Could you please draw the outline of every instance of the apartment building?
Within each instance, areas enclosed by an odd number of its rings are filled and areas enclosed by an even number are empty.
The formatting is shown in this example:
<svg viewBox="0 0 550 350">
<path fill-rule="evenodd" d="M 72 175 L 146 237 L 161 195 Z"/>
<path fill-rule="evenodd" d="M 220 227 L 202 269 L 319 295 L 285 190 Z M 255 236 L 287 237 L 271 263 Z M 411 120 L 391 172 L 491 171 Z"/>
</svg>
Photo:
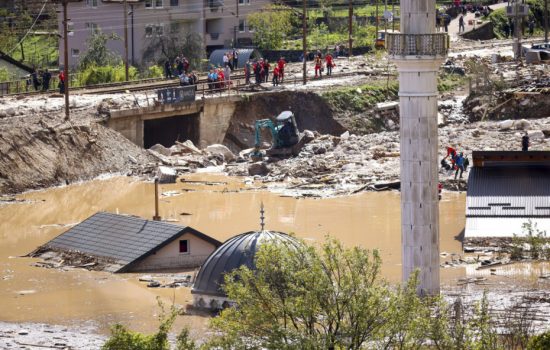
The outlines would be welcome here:
<svg viewBox="0 0 550 350">
<path fill-rule="evenodd" d="M 203 38 L 203 42 L 208 52 L 218 48 L 232 47 L 234 42 L 239 46 L 249 46 L 252 42 L 253 29 L 247 25 L 247 15 L 258 10 L 270 3 L 271 0 L 127 0 L 128 16 L 128 41 L 129 61 L 137 65 L 143 63 L 143 53 L 149 42 L 154 36 L 163 36 L 172 33 L 200 33 Z M 80 57 L 87 49 L 87 39 L 92 35 L 100 31 L 107 34 L 116 33 L 120 38 L 124 38 L 124 4 L 122 0 L 85 0 L 78 2 L 72 2 L 68 4 L 69 54 L 69 64 L 71 68 L 77 65 Z M 110 40 L 107 45 L 109 49 L 124 57 L 124 40 Z M 63 12 L 59 10 L 59 31 L 63 33 Z M 64 55 L 63 40 L 60 40 L 60 58 Z"/>
</svg>

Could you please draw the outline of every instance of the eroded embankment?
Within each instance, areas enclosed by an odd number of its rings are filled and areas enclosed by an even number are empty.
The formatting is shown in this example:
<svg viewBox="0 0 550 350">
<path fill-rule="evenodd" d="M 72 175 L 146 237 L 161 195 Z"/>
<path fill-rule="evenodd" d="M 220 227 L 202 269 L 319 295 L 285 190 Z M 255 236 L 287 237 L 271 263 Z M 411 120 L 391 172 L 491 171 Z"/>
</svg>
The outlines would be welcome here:
<svg viewBox="0 0 550 350">
<path fill-rule="evenodd" d="M 312 92 L 283 91 L 272 93 L 252 95 L 238 103 L 223 143 L 231 149 L 237 151 L 254 146 L 255 136 L 255 130 L 254 125 L 256 120 L 276 117 L 281 111 L 290 110 L 295 114 L 298 127 L 301 131 L 306 130 L 316 131 L 322 134 L 339 135 L 347 130 L 333 118 L 333 111 L 324 98 L 317 94 Z M 270 142 L 271 137 L 268 131 L 264 130 L 261 135 L 263 140 Z"/>
<path fill-rule="evenodd" d="M 37 189 L 74 181 L 90 179 L 101 174 L 113 172 L 120 173 L 130 173 L 141 164 L 146 163 L 148 159 L 147 152 L 132 143 L 117 132 L 95 122 L 85 122 L 79 125 L 49 119 L 48 123 L 42 120 L 32 121 L 18 120 L 14 117 L 10 123 L 5 121 L 0 126 L 0 194 L 19 192 L 30 189 Z"/>
</svg>

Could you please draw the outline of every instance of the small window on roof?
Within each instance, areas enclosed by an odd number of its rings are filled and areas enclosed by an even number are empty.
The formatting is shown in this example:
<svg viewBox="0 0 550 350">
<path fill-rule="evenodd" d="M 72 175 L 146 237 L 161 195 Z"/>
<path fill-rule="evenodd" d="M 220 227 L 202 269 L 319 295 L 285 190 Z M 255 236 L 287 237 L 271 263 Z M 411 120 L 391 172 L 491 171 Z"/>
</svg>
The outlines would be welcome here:
<svg viewBox="0 0 550 350">
<path fill-rule="evenodd" d="M 180 240 L 179 243 L 179 253 L 189 253 L 189 241 L 187 240 Z"/>
</svg>

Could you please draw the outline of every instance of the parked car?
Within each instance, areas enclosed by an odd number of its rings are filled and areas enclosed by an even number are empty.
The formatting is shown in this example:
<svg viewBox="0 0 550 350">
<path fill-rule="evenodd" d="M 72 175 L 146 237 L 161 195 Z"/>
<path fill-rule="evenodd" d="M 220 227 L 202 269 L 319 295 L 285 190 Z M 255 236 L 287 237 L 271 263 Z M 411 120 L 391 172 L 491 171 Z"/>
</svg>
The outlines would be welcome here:
<svg viewBox="0 0 550 350">
<path fill-rule="evenodd" d="M 540 56 L 541 61 L 542 60 L 550 60 L 550 42 L 535 44 L 534 44 L 529 48 L 524 47 L 524 53 L 528 51 L 538 51 Z"/>
</svg>

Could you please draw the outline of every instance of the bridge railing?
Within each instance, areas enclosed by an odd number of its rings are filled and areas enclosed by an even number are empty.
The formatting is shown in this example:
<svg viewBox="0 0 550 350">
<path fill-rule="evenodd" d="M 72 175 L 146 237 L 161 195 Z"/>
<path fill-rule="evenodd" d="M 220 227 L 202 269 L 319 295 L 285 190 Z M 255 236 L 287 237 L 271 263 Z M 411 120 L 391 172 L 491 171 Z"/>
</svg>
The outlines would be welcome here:
<svg viewBox="0 0 550 350">
<path fill-rule="evenodd" d="M 386 37 L 386 47 L 390 56 L 446 56 L 449 49 L 449 38 L 445 33 L 425 34 L 412 34 L 388 33 Z"/>
</svg>

